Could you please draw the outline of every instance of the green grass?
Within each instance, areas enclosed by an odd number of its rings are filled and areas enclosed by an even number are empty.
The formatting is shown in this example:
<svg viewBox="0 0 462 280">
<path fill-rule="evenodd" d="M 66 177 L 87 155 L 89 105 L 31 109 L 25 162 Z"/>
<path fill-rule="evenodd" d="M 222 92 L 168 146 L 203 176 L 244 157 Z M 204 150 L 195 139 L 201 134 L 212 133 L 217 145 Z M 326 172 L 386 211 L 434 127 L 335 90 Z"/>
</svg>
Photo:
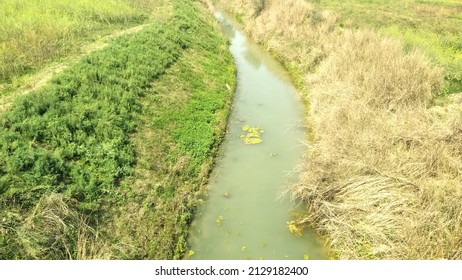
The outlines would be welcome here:
<svg viewBox="0 0 462 280">
<path fill-rule="evenodd" d="M 308 1 L 315 3 L 318 7 L 335 11 L 340 14 L 339 24 L 346 28 L 375 28 L 384 34 L 393 36 L 405 42 L 409 49 L 416 48 L 422 50 L 437 64 L 444 68 L 446 84 L 443 90 L 442 94 L 462 92 L 462 3 L 458 1 L 442 0 L 428 1 L 408 0 L 404 1 L 390 0 L 368 1 L 349 0 L 345 1 L 336 0 L 332 1 L 322 0 Z"/>
<path fill-rule="evenodd" d="M 149 2 L 152 10 L 153 1 L 131 0 L 118 0 L 100 1 L 80 0 L 76 1 L 66 0 L 55 1 L 49 0 L 39 1 L 17 0 L 5 0 L 0 2 L 0 83 L 8 83 L 22 75 L 33 71 L 47 63 L 56 59 L 61 56 L 65 56 L 78 51 L 83 41 L 87 41 L 109 31 L 126 26 L 144 22 L 148 17 L 151 9 L 147 9 Z"/>
<path fill-rule="evenodd" d="M 118 191 L 116 217 L 110 230 L 115 233 L 115 244 L 132 244 L 120 253 L 123 258 L 174 259 L 182 259 L 187 249 L 187 238 L 189 227 L 197 204 L 200 200 L 201 189 L 205 184 L 220 143 L 223 137 L 230 108 L 235 79 L 235 68 L 225 40 L 218 32 L 214 23 L 202 6 L 199 11 L 193 10 L 185 14 L 185 18 L 193 18 L 199 13 L 198 29 L 194 29 L 194 39 L 189 48 L 175 64 L 159 79 L 153 85 L 143 102 L 143 110 L 138 131 L 132 136 L 138 155 L 134 175 L 124 181 L 122 190 Z"/>
<path fill-rule="evenodd" d="M 174 0 L 174 16 L 148 27 L 134 35 L 128 35 L 118 39 L 102 51 L 95 52 L 57 76 L 46 86 L 40 90 L 16 99 L 11 109 L 0 116 L 0 195 L 0 259 L 28 258 L 49 259 L 105 257 L 152 258 L 179 258 L 184 251 L 187 228 L 193 209 L 194 194 L 205 179 L 225 127 L 231 94 L 226 88 L 226 83 L 233 84 L 234 72 L 230 55 L 225 52 L 226 42 L 214 29 L 211 20 L 204 16 L 205 10 L 197 8 L 198 2 Z M 122 218 L 154 205 L 148 201 L 133 205 L 124 200 L 125 196 L 132 197 L 136 192 L 154 194 L 157 204 L 164 204 L 163 213 L 167 218 L 181 221 L 171 225 L 171 230 L 180 230 L 177 235 L 163 235 L 144 222 L 163 223 L 163 216 L 155 215 L 130 227 L 122 226 L 125 234 L 116 235 L 110 228 L 121 208 L 133 212 L 121 212 Z M 139 164 L 147 160 L 155 161 L 150 165 L 159 167 L 148 171 L 147 177 L 149 182 L 157 181 L 161 184 L 154 189 L 149 184 L 140 189 L 131 189 L 130 181 L 140 182 Z M 159 250 L 153 244 L 147 253 L 142 253 L 139 240 L 130 238 L 147 230 L 152 242 L 162 244 L 166 238 L 175 245 Z M 142 145 L 151 143 L 155 139 L 165 153 L 155 154 L 153 150 L 141 151 Z M 172 107 L 155 103 L 159 96 L 173 98 Z M 192 205 L 188 209 L 169 207 L 170 200 Z M 173 165 L 182 158 L 190 161 L 182 171 Z M 164 74 L 172 66 L 178 67 L 178 77 Z M 123 242 L 129 249 L 121 250 L 120 239 L 129 238 L 129 242 Z M 178 88 L 183 88 L 184 96 L 173 97 Z M 164 79 L 177 79 L 175 83 L 165 84 Z M 150 130 L 153 139 L 143 139 Z M 178 194 L 178 187 L 189 186 Z M 189 65 L 199 59 L 197 67 Z M 172 174 L 179 178 L 169 180 Z"/>
</svg>

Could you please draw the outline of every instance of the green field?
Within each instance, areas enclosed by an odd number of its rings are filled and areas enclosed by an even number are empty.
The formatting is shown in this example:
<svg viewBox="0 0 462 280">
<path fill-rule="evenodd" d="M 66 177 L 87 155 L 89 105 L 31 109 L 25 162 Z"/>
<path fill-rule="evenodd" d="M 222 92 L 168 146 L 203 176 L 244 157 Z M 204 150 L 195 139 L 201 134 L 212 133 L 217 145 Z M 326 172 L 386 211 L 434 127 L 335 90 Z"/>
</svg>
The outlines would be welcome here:
<svg viewBox="0 0 462 280">
<path fill-rule="evenodd" d="M 310 1 L 318 8 L 332 10 L 339 14 L 340 18 L 338 24 L 345 28 L 371 28 L 379 31 L 384 34 L 395 37 L 403 41 L 409 49 L 416 48 L 423 51 L 436 63 L 444 68 L 446 84 L 442 93 L 451 93 L 462 92 L 462 2 L 449 0 L 415 0 L 395 1 L 389 0 L 367 1 L 348 0 L 344 1 L 338 0 L 329 1 L 325 0 Z"/>
<path fill-rule="evenodd" d="M 227 51 L 227 42 L 216 29 L 215 22 L 201 1 L 174 0 L 162 2 L 161 8 L 172 13 L 151 19 L 153 23 L 137 33 L 120 37 L 103 50 L 94 52 L 56 76 L 41 89 L 16 98 L 11 107 L 0 115 L 0 230 L 0 259 L 79 259 L 102 258 L 154 258 L 163 259 L 182 258 L 186 248 L 187 228 L 195 208 L 195 201 L 202 185 L 205 181 L 224 131 L 231 100 L 235 74 L 231 56 Z M 112 19 L 126 23 L 130 17 L 119 18 L 117 12 L 112 16 L 100 16 L 106 22 Z M 109 3 L 130 7 L 135 1 L 110 1 Z M 144 17 L 134 8 L 130 8 L 138 16 Z M 81 20 L 92 22 L 92 17 Z M 112 6 L 111 10 L 120 10 Z"/>
<path fill-rule="evenodd" d="M 148 19 L 156 1 L 148 0 L 132 0 L 126 1 L 120 0 L 98 1 L 81 0 L 75 1 L 66 0 L 56 1 L 49 0 L 41 1 L 15 0 L 5 0 L 0 2 L 0 85 L 9 83 L 16 78 L 24 74 L 33 72 L 45 64 L 60 58 L 79 52 L 84 42 L 93 40 L 104 34 L 128 26 L 142 23 Z"/>
</svg>

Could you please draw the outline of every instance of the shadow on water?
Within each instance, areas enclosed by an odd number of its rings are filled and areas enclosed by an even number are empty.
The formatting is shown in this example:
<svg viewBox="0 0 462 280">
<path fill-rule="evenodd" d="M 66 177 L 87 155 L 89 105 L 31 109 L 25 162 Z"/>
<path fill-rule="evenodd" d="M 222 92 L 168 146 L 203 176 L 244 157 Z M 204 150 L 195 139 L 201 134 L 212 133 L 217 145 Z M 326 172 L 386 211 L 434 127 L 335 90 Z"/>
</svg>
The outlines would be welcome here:
<svg viewBox="0 0 462 280">
<path fill-rule="evenodd" d="M 190 248 L 195 252 L 189 259 L 305 259 L 324 259 L 326 255 L 323 245 L 317 236 L 306 230 L 302 237 L 295 237 L 288 229 L 287 221 L 291 220 L 290 209 L 295 207 L 288 199 L 279 197 L 283 186 L 295 182 L 297 175 L 293 171 L 304 150 L 302 142 L 307 135 L 303 123 L 303 108 L 288 74 L 280 64 L 247 38 L 222 13 L 216 13 L 216 18 L 221 22 L 223 31 L 231 41 L 230 50 L 234 56 L 238 74 L 238 81 L 227 135 L 223 144 L 221 156 L 218 160 L 209 182 L 206 201 L 199 211 L 192 225 L 189 240 Z M 245 145 L 239 136 L 246 133 L 241 129 L 245 125 L 258 127 L 264 130 L 261 136 L 262 143 L 254 145 Z"/>
</svg>

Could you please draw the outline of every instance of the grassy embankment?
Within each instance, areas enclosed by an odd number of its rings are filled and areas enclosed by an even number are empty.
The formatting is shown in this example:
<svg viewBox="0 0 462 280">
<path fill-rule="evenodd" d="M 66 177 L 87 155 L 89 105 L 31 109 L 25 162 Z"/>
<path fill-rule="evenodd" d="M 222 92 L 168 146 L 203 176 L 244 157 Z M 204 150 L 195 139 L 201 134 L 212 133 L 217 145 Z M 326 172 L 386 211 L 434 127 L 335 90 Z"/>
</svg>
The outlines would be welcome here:
<svg viewBox="0 0 462 280">
<path fill-rule="evenodd" d="M 225 39 L 218 33 L 214 20 L 200 1 L 174 0 L 163 2 L 163 8 L 171 12 L 136 34 L 127 35 L 117 39 L 104 49 L 93 53 L 55 77 L 42 89 L 17 98 L 12 107 L 0 116 L 0 255 L 2 259 L 30 258 L 34 259 L 147 258 L 169 259 L 182 257 L 186 249 L 187 230 L 201 186 L 205 181 L 218 145 L 223 135 L 231 101 L 235 72 Z"/>
<path fill-rule="evenodd" d="M 400 1 L 386 1 L 388 6 L 371 4 L 375 1 L 346 1 L 352 6 L 342 14 L 320 10 L 325 1 L 315 4 L 300 0 L 272 0 L 260 1 L 240 0 L 232 2 L 220 1 L 224 8 L 240 18 L 248 33 L 258 42 L 263 44 L 285 62 L 307 103 L 307 119 L 314 138 L 307 145 L 306 155 L 300 168 L 302 173 L 300 183 L 291 187 L 292 196 L 305 202 L 309 213 L 298 221 L 300 226 L 309 225 L 325 236 L 331 246 L 333 257 L 344 259 L 432 259 L 439 258 L 462 259 L 462 111 L 460 94 L 446 94 L 457 91 L 460 76 L 460 45 L 461 20 L 457 15 L 462 6 L 451 1 L 426 2 L 406 1 L 406 6 Z M 422 38 L 429 34 L 438 42 L 432 45 Z M 427 14 L 419 19 L 414 18 L 423 8 Z M 401 18 L 405 15 L 408 20 L 397 20 L 388 25 L 390 18 Z M 330 1 L 329 7 L 341 6 L 340 1 Z M 363 13 L 357 7 L 366 7 L 372 10 Z M 391 33 L 405 42 L 384 35 Z M 421 22 L 415 26 L 409 25 L 404 28 L 410 22 Z M 457 16 L 446 18 L 446 12 Z M 431 29 L 418 26 L 438 26 Z"/>
</svg>

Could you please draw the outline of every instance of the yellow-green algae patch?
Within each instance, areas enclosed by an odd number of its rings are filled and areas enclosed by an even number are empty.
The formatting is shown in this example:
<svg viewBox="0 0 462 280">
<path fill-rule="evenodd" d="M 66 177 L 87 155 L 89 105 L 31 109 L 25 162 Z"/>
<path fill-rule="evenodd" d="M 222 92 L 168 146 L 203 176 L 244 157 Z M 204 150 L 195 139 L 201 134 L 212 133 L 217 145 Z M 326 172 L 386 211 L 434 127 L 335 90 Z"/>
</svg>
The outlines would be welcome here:
<svg viewBox="0 0 462 280">
<path fill-rule="evenodd" d="M 262 143 L 264 141 L 261 139 L 261 135 L 264 131 L 263 129 L 256 127 L 255 127 L 248 125 L 244 125 L 242 128 L 243 131 L 248 133 L 245 135 L 241 135 L 240 138 L 245 144 L 250 145 Z"/>
</svg>

